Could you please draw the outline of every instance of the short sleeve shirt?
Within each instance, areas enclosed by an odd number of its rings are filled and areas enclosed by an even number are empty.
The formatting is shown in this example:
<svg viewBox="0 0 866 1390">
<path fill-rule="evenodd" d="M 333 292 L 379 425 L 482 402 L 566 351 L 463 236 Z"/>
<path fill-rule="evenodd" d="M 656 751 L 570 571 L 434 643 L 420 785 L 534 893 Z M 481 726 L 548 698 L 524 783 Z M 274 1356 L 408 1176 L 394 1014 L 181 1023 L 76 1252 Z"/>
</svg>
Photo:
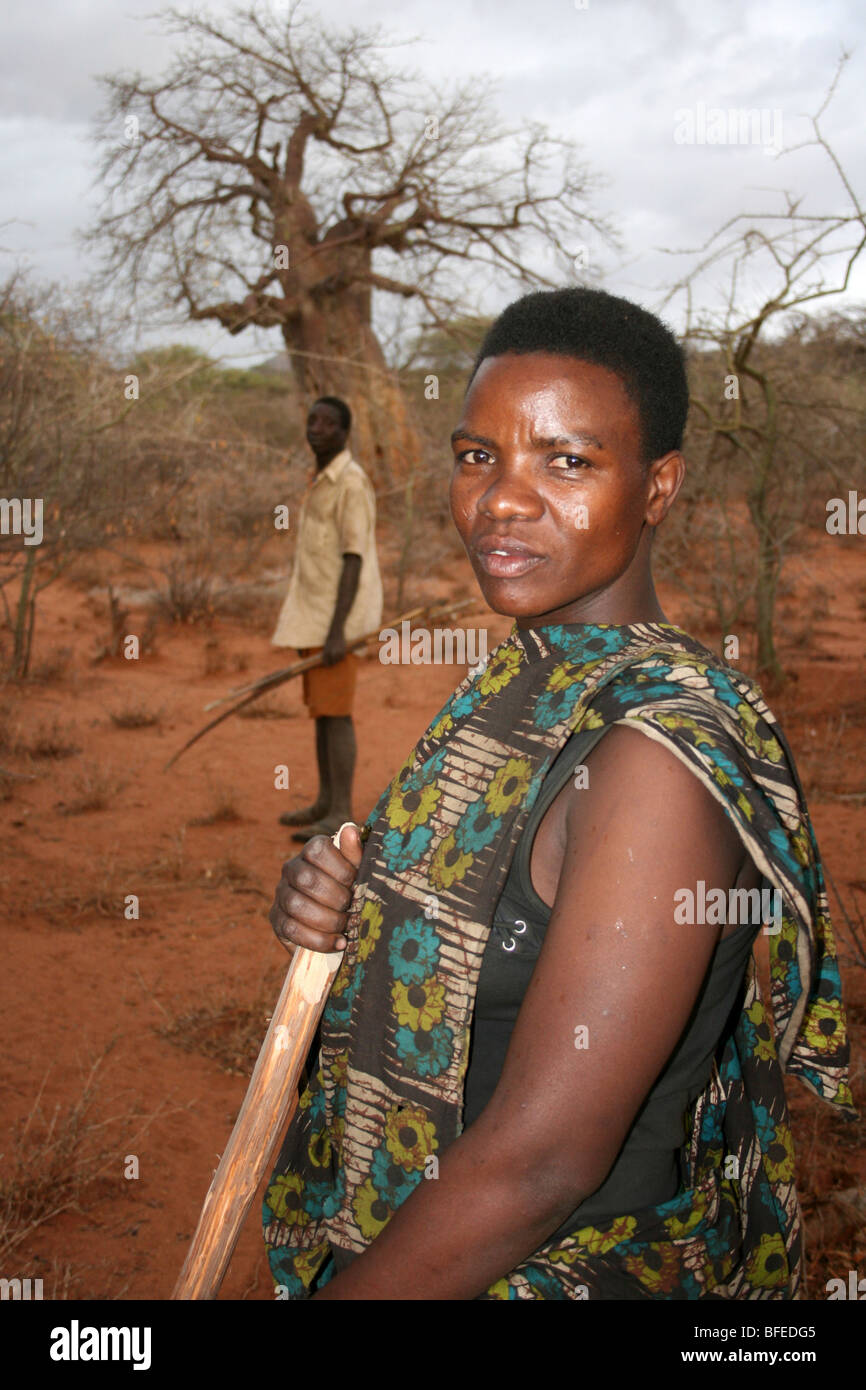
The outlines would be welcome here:
<svg viewBox="0 0 866 1390">
<path fill-rule="evenodd" d="M 356 554 L 362 557 L 358 588 L 343 629 L 347 642 L 378 628 L 382 620 L 383 591 L 375 540 L 376 509 L 375 494 L 368 476 L 345 449 L 311 479 L 299 512 L 294 567 L 272 640 L 274 646 L 299 648 L 324 645 L 334 613 L 344 554 Z"/>
</svg>

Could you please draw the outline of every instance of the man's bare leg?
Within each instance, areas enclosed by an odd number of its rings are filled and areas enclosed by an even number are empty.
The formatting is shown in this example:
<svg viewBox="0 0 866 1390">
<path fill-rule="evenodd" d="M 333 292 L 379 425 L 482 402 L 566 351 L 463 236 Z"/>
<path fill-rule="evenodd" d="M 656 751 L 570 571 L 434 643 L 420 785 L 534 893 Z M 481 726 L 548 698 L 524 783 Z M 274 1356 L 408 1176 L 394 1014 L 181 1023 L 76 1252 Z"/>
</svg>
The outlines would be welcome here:
<svg viewBox="0 0 866 1390">
<path fill-rule="evenodd" d="M 330 771 L 326 727 L 329 721 L 324 715 L 315 718 L 315 736 L 319 782 L 319 789 L 315 802 L 310 806 L 282 814 L 279 818 L 281 824 L 289 826 L 307 825 L 324 819 L 330 815 L 331 789 Z"/>
</svg>

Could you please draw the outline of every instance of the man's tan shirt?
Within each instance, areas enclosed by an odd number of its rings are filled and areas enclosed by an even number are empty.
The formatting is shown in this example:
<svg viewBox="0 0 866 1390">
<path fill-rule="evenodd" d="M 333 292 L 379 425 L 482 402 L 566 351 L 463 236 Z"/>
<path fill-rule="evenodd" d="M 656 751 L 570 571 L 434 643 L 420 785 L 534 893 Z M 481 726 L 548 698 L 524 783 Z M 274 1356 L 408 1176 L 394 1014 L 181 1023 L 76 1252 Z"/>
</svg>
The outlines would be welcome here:
<svg viewBox="0 0 866 1390">
<path fill-rule="evenodd" d="M 297 648 L 323 646 L 331 626 L 345 552 L 362 556 L 358 588 L 343 630 L 347 642 L 379 627 L 383 610 L 383 592 L 375 541 L 376 504 L 374 491 L 368 477 L 347 449 L 342 451 L 315 475 L 306 492 L 300 509 L 293 572 L 272 640 L 273 646 Z"/>
</svg>

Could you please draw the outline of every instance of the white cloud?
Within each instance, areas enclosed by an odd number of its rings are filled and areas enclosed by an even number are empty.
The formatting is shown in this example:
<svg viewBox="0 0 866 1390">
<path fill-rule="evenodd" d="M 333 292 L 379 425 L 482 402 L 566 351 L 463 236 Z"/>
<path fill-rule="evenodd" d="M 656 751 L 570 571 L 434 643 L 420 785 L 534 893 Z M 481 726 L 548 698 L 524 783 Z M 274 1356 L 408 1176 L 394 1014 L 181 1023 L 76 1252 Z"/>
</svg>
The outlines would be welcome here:
<svg viewBox="0 0 866 1390">
<path fill-rule="evenodd" d="M 525 118 L 546 121 L 556 133 L 579 141 L 589 165 L 608 179 L 598 203 L 614 215 L 627 244 L 617 268 L 608 253 L 601 258 L 612 274 L 611 287 L 652 301 L 672 268 L 657 247 L 695 245 L 731 213 L 766 198 L 761 187 L 806 189 L 815 206 L 839 207 L 839 187 L 829 166 L 809 153 L 774 162 L 752 147 L 677 146 L 673 138 L 676 110 L 699 104 L 781 110 L 786 141 L 807 130 L 802 115 L 817 109 L 843 44 L 856 51 L 828 117 L 828 128 L 846 168 L 856 169 L 860 151 L 859 95 L 866 79 L 866 62 L 856 46 L 864 31 L 864 11 L 858 0 L 780 0 L 707 0 L 703 3 L 591 0 L 584 10 L 569 0 L 382 0 L 318 0 L 307 12 L 339 28 L 378 23 L 392 42 L 419 35 L 421 43 L 392 53 L 395 65 L 416 69 L 430 86 L 432 105 L 442 81 L 494 76 L 500 83 L 500 109 L 511 124 Z M 157 72 L 171 57 L 172 40 L 135 16 L 148 14 L 146 4 L 124 11 L 112 0 L 48 0 L 4 14 L 0 71 L 0 244 L 24 253 L 46 278 L 83 276 L 91 263 L 76 245 L 74 232 L 88 217 L 94 154 L 87 127 L 101 101 L 94 74 L 137 66 Z"/>
</svg>

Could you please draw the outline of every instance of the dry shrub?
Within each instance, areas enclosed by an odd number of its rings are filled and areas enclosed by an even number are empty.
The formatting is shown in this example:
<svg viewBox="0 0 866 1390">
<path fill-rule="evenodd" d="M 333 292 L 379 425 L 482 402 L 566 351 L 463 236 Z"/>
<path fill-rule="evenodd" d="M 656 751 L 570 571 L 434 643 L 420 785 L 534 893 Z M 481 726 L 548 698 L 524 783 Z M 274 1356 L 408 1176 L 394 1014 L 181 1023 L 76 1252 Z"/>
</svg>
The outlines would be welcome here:
<svg viewBox="0 0 866 1390">
<path fill-rule="evenodd" d="M 253 583 L 249 584 L 227 584 L 213 594 L 213 610 L 223 617 L 242 620 L 247 630 L 271 631 L 275 621 L 272 589 L 268 586 Z"/>
<path fill-rule="evenodd" d="M 127 1296 L 131 1285 L 127 1267 L 109 1260 L 102 1260 L 95 1264 L 87 1263 L 74 1263 L 54 1256 L 49 1262 L 37 1254 L 27 1264 L 32 1276 L 43 1279 L 43 1300 L 48 1301 L 73 1301 L 86 1300 L 102 1302 L 120 1300 Z"/>
<path fill-rule="evenodd" d="M 843 930 L 837 918 L 837 933 L 839 937 L 840 959 L 866 970 L 866 916 L 858 895 L 858 891 L 862 892 L 866 886 L 861 881 L 850 885 L 847 901 L 834 882 L 827 871 L 827 875 L 832 887 L 841 918 L 845 925 Z M 849 1017 L 854 1015 L 859 1006 L 849 1003 L 848 1008 Z M 860 1016 L 860 1022 L 866 1021 Z M 850 946 L 850 950 L 842 949 Z"/>
<path fill-rule="evenodd" d="M 63 725 L 57 715 L 51 721 L 40 723 L 28 743 L 18 745 L 16 751 L 24 753 L 35 759 L 58 760 L 73 756 L 80 752 L 80 748 L 75 742 L 75 730 Z"/>
<path fill-rule="evenodd" d="M 67 567 L 65 576 L 68 582 L 78 589 L 88 592 L 96 588 L 104 587 L 106 583 L 106 572 L 108 561 L 99 559 L 91 555 L 84 554 L 75 560 Z"/>
<path fill-rule="evenodd" d="M 81 918 L 92 915 L 120 920 L 123 916 L 124 896 L 117 886 L 120 871 L 112 864 L 106 867 L 97 884 L 90 887 L 50 887 L 32 901 L 32 909 L 35 914 L 44 918 L 53 929 L 77 929 Z"/>
<path fill-rule="evenodd" d="M 203 565 L 202 558 L 179 556 L 163 568 L 167 586 L 157 594 L 157 608 L 169 621 L 177 623 L 192 623 L 211 620 L 214 613 L 214 576 Z"/>
<path fill-rule="evenodd" d="M 169 1021 L 156 1030 L 160 1035 L 186 1052 L 198 1052 L 216 1061 L 228 1074 L 249 1076 L 253 1069 L 284 977 L 278 969 L 270 968 L 251 997 L 249 991 L 235 983 L 230 993 L 224 988 L 212 999 L 192 1010 L 173 1014 L 166 1010 Z"/>
<path fill-rule="evenodd" d="M 164 711 L 161 706 L 158 710 L 152 710 L 140 703 L 131 702 L 116 711 L 110 711 L 109 716 L 112 723 L 115 727 L 122 729 L 137 729 L 157 726 L 161 723 Z"/>
<path fill-rule="evenodd" d="M 248 868 L 230 855 L 225 855 L 214 864 L 203 869 L 201 876 L 206 886 L 210 888 L 231 887 L 236 888 L 240 891 L 251 891 L 265 896 L 262 889 L 255 883 Z"/>
<path fill-rule="evenodd" d="M 809 723 L 801 735 L 797 753 L 797 763 L 807 800 L 812 801 L 839 796 L 839 784 L 844 781 L 848 768 L 856 775 L 859 771 L 850 743 L 848 714 L 844 708 L 825 716 L 814 724 Z"/>
<path fill-rule="evenodd" d="M 78 1096 L 64 1107 L 57 1104 L 48 1116 L 42 1104 L 44 1081 L 26 1118 L 16 1126 L 0 1159 L 0 1259 L 6 1269 L 10 1253 L 47 1222 L 68 1209 L 80 1210 L 79 1202 L 110 1174 L 119 1179 L 122 1174 L 121 1156 L 132 1148 L 163 1108 L 143 1118 L 130 1107 L 104 1118 L 105 1109 L 114 1109 L 118 1098 L 104 1096 L 101 1070 L 106 1056 L 115 1045 L 112 1041 L 89 1066 Z"/>
<path fill-rule="evenodd" d="M 139 655 L 145 655 L 155 651 L 158 620 L 156 613 L 150 613 L 140 631 L 136 631 L 138 624 L 131 617 L 130 610 L 124 607 L 119 596 L 110 583 L 106 586 L 107 604 L 103 614 L 103 606 L 96 598 L 93 603 L 94 611 L 101 616 L 108 616 L 108 638 L 93 654 L 91 660 L 95 664 L 105 659 L 123 656 L 125 639 L 134 634 L 138 639 Z"/>
<path fill-rule="evenodd" d="M 792 1081 L 786 1088 L 791 1113 L 796 1159 L 796 1185 L 804 1216 L 807 1283 L 806 1297 L 825 1298 L 827 1280 L 838 1277 L 846 1278 L 848 1270 L 861 1268 L 866 1260 L 866 1211 L 859 1171 L 866 1130 L 864 1119 L 849 1119 L 832 1111 L 831 1107 Z M 856 1098 L 862 1091 L 855 1074 L 852 1078 Z"/>
<path fill-rule="evenodd" d="M 225 670 L 226 664 L 225 654 L 218 637 L 210 636 L 204 645 L 204 664 L 203 673 L 205 677 L 216 675 Z"/>
<path fill-rule="evenodd" d="M 225 824 L 241 822 L 242 816 L 237 805 L 237 795 L 233 787 L 216 785 L 211 787 L 211 805 L 209 810 L 204 814 L 190 820 L 188 824 L 192 826 L 206 826 L 216 824 Z"/>
<path fill-rule="evenodd" d="M 59 801 L 55 807 L 64 815 L 70 816 L 106 809 L 117 794 L 126 784 L 126 780 L 119 780 L 114 769 L 106 766 L 94 760 L 88 760 L 76 774 L 73 780 L 71 798 Z"/>
<path fill-rule="evenodd" d="M 32 683 L 46 685 L 61 682 L 68 674 L 73 658 L 73 648 L 69 646 L 63 646 L 54 650 L 35 663 L 31 663 L 27 679 Z"/>
<path fill-rule="evenodd" d="M 187 869 L 185 853 L 185 842 L 186 828 L 185 826 L 171 834 L 168 848 L 151 861 L 140 870 L 140 877 L 156 885 L 179 884 L 187 878 Z"/>
</svg>

